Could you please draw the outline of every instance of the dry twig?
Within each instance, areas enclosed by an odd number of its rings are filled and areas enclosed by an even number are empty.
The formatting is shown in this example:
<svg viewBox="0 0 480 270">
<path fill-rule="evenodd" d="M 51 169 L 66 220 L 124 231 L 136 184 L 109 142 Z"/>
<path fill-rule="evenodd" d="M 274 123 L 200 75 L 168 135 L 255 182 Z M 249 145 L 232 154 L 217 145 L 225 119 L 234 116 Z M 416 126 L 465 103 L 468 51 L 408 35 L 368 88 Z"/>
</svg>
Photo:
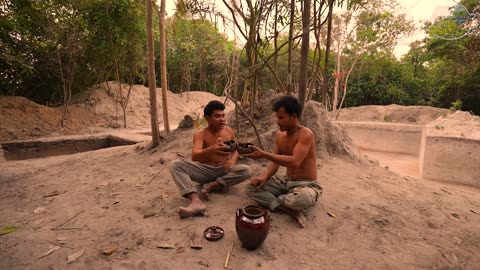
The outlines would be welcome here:
<svg viewBox="0 0 480 270">
<path fill-rule="evenodd" d="M 159 171 L 155 173 L 152 177 L 147 183 L 147 184 L 151 184 L 150 183 L 163 169 L 165 169 L 166 166 L 162 167 Z"/>
<path fill-rule="evenodd" d="M 226 259 L 225 260 L 224 269 L 227 269 L 229 262 L 231 256 L 235 245 L 235 241 L 232 241 L 232 244 L 230 249 L 227 253 Z"/>
<path fill-rule="evenodd" d="M 63 226 L 65 224 L 82 213 L 83 212 L 86 210 L 82 210 L 80 211 L 72 217 L 67 220 L 59 225 L 51 229 L 54 230 L 59 230 L 59 227 Z M 65 227 L 64 229 L 66 229 Z M 78 229 L 80 229 L 79 227 Z"/>
<path fill-rule="evenodd" d="M 55 242 L 48 240 L 47 240 L 48 242 L 54 245 L 61 246 L 59 247 L 64 247 L 68 248 L 73 249 L 73 247 L 68 246 L 62 243 Z"/>
</svg>

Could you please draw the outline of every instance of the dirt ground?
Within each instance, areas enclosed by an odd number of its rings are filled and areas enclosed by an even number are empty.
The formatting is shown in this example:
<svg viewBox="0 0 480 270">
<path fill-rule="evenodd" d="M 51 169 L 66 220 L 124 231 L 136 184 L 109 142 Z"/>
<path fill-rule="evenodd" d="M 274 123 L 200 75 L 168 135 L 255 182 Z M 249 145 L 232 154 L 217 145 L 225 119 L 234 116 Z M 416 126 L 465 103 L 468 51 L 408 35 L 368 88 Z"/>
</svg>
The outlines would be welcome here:
<svg viewBox="0 0 480 270">
<path fill-rule="evenodd" d="M 424 124 L 428 123 L 442 116 L 447 116 L 450 112 L 448 109 L 425 106 L 405 106 L 393 104 L 384 106 L 371 105 L 342 109 L 337 120 L 340 121 L 369 122 L 386 122 L 397 123 Z"/>
<path fill-rule="evenodd" d="M 207 205 L 208 216 L 180 220 L 176 212 L 177 207 L 187 205 L 188 201 L 181 197 L 166 167 L 173 160 L 179 158 L 190 159 L 193 129 L 177 130 L 164 136 L 160 147 L 147 151 L 148 140 L 135 145 L 115 147 L 63 156 L 53 156 L 48 158 L 0 162 L 0 230 L 9 225 L 17 227 L 16 231 L 0 236 L 0 265 L 7 269 L 223 269 L 227 250 L 235 243 L 228 269 L 480 269 L 480 190 L 470 187 L 445 184 L 397 174 L 362 156 L 354 147 L 345 132 L 330 125 L 316 103 L 310 103 L 309 108 L 310 127 L 319 135 L 317 146 L 319 182 L 324 190 L 320 203 L 307 212 L 307 226 L 302 230 L 289 216 L 273 212 L 269 235 L 261 247 L 253 252 L 241 248 L 235 232 L 235 212 L 237 208 L 252 203 L 245 195 L 246 182 L 234 187 L 227 193 L 213 193 Z M 19 138 L 54 136 L 83 132 L 94 133 L 110 127 L 112 113 L 110 95 L 103 93 L 94 93 L 105 98 L 93 101 L 96 112 L 84 105 L 93 116 L 101 118 L 98 122 L 82 115 L 93 124 L 81 123 L 86 129 L 60 130 L 54 126 L 48 132 L 43 129 L 47 120 L 35 119 L 38 114 L 25 99 L 23 119 L 32 118 L 31 122 L 25 122 L 22 129 L 2 120 L 11 117 L 5 114 L 21 101 L 5 106 L 4 99 L 0 99 L 0 127 L 4 135 L 0 141 L 12 140 L 13 135 Z M 204 92 L 191 92 L 189 98 L 192 102 L 173 94 L 177 98 L 171 111 L 175 126 L 186 113 L 199 112 L 200 105 L 215 97 Z M 255 120 L 266 143 L 275 129 L 267 99 L 263 99 L 262 107 Z M 133 130 L 148 128 L 148 114 L 148 109 L 139 113 L 133 101 L 129 116 Z M 205 228 L 212 225 L 221 226 L 225 231 L 225 237 L 217 242 L 206 241 L 202 236 Z M 261 173 L 266 163 L 241 158 L 240 162 L 251 166 L 254 173 Z M 246 129 L 239 136 L 244 140 L 254 140 L 254 133 Z M 137 101 L 146 100 L 148 91 L 139 86 Z M 191 238 L 204 248 L 197 250 L 189 248 Z M 67 257 L 74 254 L 83 254 L 74 262 L 68 265 Z M 58 111 L 45 112 L 56 121 Z M 29 134 L 36 126 L 40 129 L 39 134 Z M 54 251 L 52 242 L 63 246 Z M 111 255 L 104 255 L 102 251 L 114 250 Z M 170 245 L 173 249 L 158 248 Z M 247 125 L 243 118 L 239 124 Z M 50 250 L 54 252 L 43 257 Z"/>
</svg>

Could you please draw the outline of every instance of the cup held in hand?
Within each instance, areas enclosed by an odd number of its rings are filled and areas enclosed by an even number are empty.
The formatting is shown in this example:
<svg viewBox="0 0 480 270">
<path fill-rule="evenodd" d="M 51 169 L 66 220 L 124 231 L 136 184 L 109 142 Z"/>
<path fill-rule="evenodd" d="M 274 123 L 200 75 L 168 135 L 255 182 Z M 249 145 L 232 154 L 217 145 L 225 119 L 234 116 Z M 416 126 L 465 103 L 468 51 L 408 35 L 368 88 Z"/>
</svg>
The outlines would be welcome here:
<svg viewBox="0 0 480 270">
<path fill-rule="evenodd" d="M 228 148 L 229 146 L 229 149 L 224 151 L 229 152 L 234 152 L 237 148 L 237 144 L 235 140 L 231 140 L 223 142 Z"/>
<path fill-rule="evenodd" d="M 254 150 L 251 148 L 248 147 L 251 145 L 253 146 L 255 144 L 249 143 L 239 143 L 237 147 L 237 152 L 240 154 L 249 154 L 253 152 Z"/>
</svg>

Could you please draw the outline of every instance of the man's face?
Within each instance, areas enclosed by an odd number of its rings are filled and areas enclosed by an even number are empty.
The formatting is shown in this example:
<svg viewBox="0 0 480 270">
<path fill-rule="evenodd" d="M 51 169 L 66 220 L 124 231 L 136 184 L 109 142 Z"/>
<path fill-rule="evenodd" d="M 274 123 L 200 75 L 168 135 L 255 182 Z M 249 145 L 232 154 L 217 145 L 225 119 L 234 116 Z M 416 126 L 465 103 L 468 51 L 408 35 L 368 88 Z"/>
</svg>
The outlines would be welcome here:
<svg viewBox="0 0 480 270">
<path fill-rule="evenodd" d="M 223 129 L 223 128 L 226 124 L 225 114 L 223 110 L 214 110 L 211 116 L 207 116 L 206 119 L 207 121 L 209 126 L 215 129 Z"/>
<path fill-rule="evenodd" d="M 296 117 L 295 115 L 290 116 L 285 110 L 282 106 L 280 109 L 276 111 L 276 116 L 277 124 L 279 127 L 280 131 L 285 131 L 291 129 L 295 122 L 294 121 Z"/>
</svg>

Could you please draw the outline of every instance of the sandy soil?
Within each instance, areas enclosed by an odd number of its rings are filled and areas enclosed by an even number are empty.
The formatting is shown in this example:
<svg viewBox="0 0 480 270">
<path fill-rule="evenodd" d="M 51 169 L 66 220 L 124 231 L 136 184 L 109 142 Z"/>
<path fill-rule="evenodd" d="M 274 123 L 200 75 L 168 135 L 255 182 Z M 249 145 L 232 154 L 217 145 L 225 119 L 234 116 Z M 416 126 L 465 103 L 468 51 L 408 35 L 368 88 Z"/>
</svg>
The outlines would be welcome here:
<svg viewBox="0 0 480 270">
<path fill-rule="evenodd" d="M 119 102 L 120 98 L 119 85 L 113 81 L 99 85 L 81 96 L 74 97 L 72 103 L 69 107 L 69 115 L 66 127 L 60 127 L 63 107 L 54 108 L 41 105 L 22 97 L 14 97 L 0 96 L 0 142 L 16 140 L 27 140 L 41 137 L 91 133 L 97 133 L 108 129 L 124 127 L 123 112 Z M 167 97 L 170 128 L 174 129 L 187 113 L 195 116 L 203 114 L 203 106 L 211 99 L 224 100 L 224 98 L 217 97 L 207 92 L 192 91 L 188 93 L 178 94 L 167 91 Z M 140 85 L 134 85 L 131 94 L 126 110 L 127 118 L 127 128 L 144 129 L 150 127 L 150 110 L 148 88 Z M 163 130 L 163 108 L 161 100 L 161 88 L 157 92 L 158 114 L 159 125 Z M 126 96 L 128 85 L 122 85 L 122 95 Z M 227 112 L 233 109 L 233 102 L 227 102 Z"/>
<path fill-rule="evenodd" d="M 420 124 L 422 125 L 437 119 L 439 117 L 448 115 L 451 112 L 447 109 L 430 107 L 428 106 L 405 106 L 393 104 L 385 106 L 369 105 L 350 108 L 342 109 L 337 120 L 340 121 L 369 122 L 382 122 L 401 123 Z"/>
<path fill-rule="evenodd" d="M 429 136 L 437 136 L 454 137 L 467 138 L 476 140 L 480 140 L 480 117 L 471 114 L 467 112 L 460 111 L 456 111 L 456 112 L 444 117 L 440 117 L 437 119 L 425 125 L 425 127 Z"/>
<path fill-rule="evenodd" d="M 229 269 L 480 269 L 480 190 L 468 187 L 445 184 L 399 175 L 362 156 L 351 143 L 345 131 L 331 126 L 316 103 L 310 103 L 308 115 L 314 120 L 307 124 L 319 134 L 317 151 L 319 179 L 324 191 L 321 203 L 307 212 L 307 227 L 301 230 L 289 216 L 276 213 L 272 214 L 272 225 L 267 239 L 259 249 L 251 252 L 241 248 L 235 232 L 234 221 L 237 207 L 252 203 L 244 194 L 246 182 L 232 188 L 228 194 L 214 193 L 207 203 L 209 216 L 180 220 L 174 210 L 189 203 L 180 197 L 177 189 L 165 167 L 173 160 L 179 158 L 190 159 L 192 130 L 179 130 L 165 136 L 160 147 L 145 151 L 148 142 L 70 155 L 20 161 L 0 162 L 0 227 L 17 226 L 16 231 L 0 236 L 0 265 L 10 269 L 223 269 L 227 249 L 235 241 L 235 246 Z M 269 106 L 261 106 L 264 112 L 257 112 L 256 122 L 266 143 L 275 127 L 270 117 Z M 225 228 L 225 237 L 217 242 L 209 242 L 202 238 L 203 229 L 213 224 Z M 197 109 L 200 98 L 193 104 L 184 103 L 180 117 Z M 239 161 L 252 166 L 253 172 L 260 173 L 266 162 Z M 66 245 L 44 257 L 38 258 L 53 246 L 52 242 L 60 242 Z M 83 255 L 75 262 L 68 264 L 66 257 L 84 249 Z M 246 129 L 240 133 L 242 140 L 254 140 L 254 132 Z M 200 250 L 190 249 L 190 237 L 203 246 Z M 102 255 L 103 250 L 117 248 L 111 255 Z M 173 245 L 174 249 L 160 249 L 158 246 Z M 2 129 L 10 130 L 2 122 Z"/>
</svg>

